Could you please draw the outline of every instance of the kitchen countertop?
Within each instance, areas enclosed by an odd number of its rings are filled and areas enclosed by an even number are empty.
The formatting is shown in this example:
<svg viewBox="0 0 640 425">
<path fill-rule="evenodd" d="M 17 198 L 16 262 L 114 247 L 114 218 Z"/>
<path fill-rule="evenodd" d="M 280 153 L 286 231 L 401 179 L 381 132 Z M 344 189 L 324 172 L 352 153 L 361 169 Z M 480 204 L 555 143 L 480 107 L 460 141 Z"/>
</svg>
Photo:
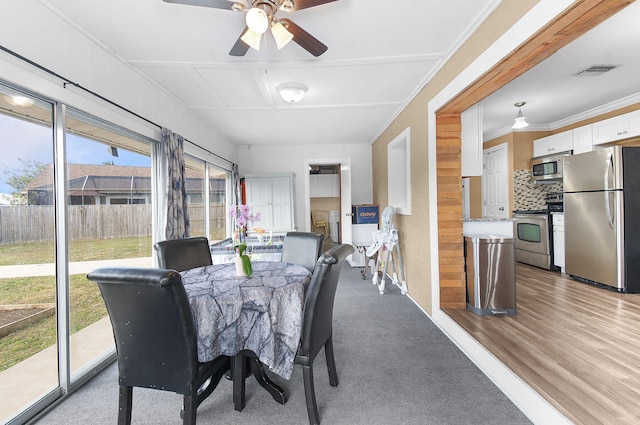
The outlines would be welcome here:
<svg viewBox="0 0 640 425">
<path fill-rule="evenodd" d="M 466 219 L 463 219 L 464 222 L 496 222 L 509 221 L 513 221 L 513 219 L 511 218 L 470 218 Z"/>
<path fill-rule="evenodd" d="M 468 236 L 483 234 L 488 235 L 502 235 L 506 237 L 513 237 L 513 224 L 514 220 L 510 218 L 475 218 L 471 219 L 463 219 L 463 235 Z"/>
</svg>

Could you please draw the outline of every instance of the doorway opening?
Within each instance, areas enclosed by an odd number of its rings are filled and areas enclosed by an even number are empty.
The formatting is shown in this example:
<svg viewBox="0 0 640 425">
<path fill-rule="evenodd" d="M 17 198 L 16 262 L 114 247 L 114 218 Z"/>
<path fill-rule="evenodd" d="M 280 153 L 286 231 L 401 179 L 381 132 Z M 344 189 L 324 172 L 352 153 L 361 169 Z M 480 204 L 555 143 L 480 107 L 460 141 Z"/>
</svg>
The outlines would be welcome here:
<svg viewBox="0 0 640 425">
<path fill-rule="evenodd" d="M 340 243 L 342 239 L 340 226 L 341 194 L 341 177 L 340 164 L 309 164 L 309 195 L 311 222 L 310 230 L 313 232 L 321 233 L 330 238 L 333 243 Z"/>
</svg>

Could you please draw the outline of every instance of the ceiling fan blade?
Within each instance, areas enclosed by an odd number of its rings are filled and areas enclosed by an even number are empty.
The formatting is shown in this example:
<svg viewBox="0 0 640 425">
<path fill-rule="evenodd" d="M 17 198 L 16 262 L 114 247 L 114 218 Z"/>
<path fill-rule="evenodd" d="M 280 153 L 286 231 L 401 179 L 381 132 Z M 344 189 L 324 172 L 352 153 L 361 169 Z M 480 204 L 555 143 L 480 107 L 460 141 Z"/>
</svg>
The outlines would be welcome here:
<svg viewBox="0 0 640 425">
<path fill-rule="evenodd" d="M 338 0 L 294 0 L 294 5 L 292 9 L 284 9 L 290 12 L 321 5 L 324 4 L 336 1 Z"/>
<path fill-rule="evenodd" d="M 178 4 L 198 6 L 214 8 L 232 10 L 234 3 L 233 1 L 223 0 L 163 0 L 164 2 Z"/>
<path fill-rule="evenodd" d="M 244 56 L 248 51 L 250 47 L 249 45 L 242 40 L 241 39 L 242 35 L 248 30 L 248 27 L 245 27 L 245 28 L 230 51 L 228 55 L 235 56 Z"/>
<path fill-rule="evenodd" d="M 292 21 L 286 18 L 283 18 L 279 20 L 283 23 L 287 30 L 293 34 L 293 41 L 298 44 L 314 56 L 318 57 L 327 51 L 328 47 L 321 42 Z"/>
</svg>

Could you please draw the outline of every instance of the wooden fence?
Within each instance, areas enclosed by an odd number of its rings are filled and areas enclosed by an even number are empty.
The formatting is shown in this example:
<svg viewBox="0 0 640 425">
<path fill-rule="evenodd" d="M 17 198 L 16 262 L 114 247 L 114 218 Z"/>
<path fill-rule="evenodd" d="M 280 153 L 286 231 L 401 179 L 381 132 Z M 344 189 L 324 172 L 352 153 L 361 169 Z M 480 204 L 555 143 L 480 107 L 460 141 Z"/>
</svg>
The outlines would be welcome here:
<svg viewBox="0 0 640 425">
<path fill-rule="evenodd" d="M 86 240 L 109 239 L 129 237 L 151 237 L 152 205 L 102 205 L 68 206 L 69 240 Z M 0 244 L 10 244 L 53 240 L 55 236 L 54 206 L 6 206 L 0 208 Z M 226 212 L 223 203 L 210 206 L 211 228 L 211 235 L 220 240 L 225 237 Z M 201 204 L 193 204 L 189 210 L 192 234 L 204 234 L 204 209 Z"/>
</svg>

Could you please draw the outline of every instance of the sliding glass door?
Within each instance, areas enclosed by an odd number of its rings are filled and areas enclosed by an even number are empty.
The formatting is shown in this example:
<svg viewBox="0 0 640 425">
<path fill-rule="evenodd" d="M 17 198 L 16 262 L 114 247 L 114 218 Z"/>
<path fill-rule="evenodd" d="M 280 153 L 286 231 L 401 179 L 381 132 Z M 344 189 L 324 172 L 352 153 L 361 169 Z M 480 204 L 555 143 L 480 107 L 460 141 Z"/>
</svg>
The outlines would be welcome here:
<svg viewBox="0 0 640 425">
<path fill-rule="evenodd" d="M 0 423 L 21 424 L 89 376 L 87 372 L 113 359 L 115 351 L 111 327 L 98 287 L 86 279 L 86 274 L 95 268 L 114 264 L 152 267 L 152 205 L 151 153 L 154 142 L 88 115 L 0 86 L 0 145 L 4 153 L 0 158 L 0 349 Z"/>
<path fill-rule="evenodd" d="M 152 211 L 151 154 L 152 142 L 144 139 L 121 128 L 70 109 L 66 115 L 66 162 L 67 224 L 69 287 L 70 374 L 72 383 L 83 376 L 82 372 L 92 367 L 114 351 L 112 330 L 103 301 L 96 285 L 86 279 L 86 274 L 97 267 L 113 265 L 143 267 L 152 267 Z"/>
<path fill-rule="evenodd" d="M 0 173 L 0 256 L 0 422 L 4 423 L 17 414 L 26 406 L 39 403 L 48 396 L 56 398 L 59 387 L 56 309 L 55 246 L 55 197 L 51 190 L 44 192 L 36 190 L 36 186 L 52 188 L 54 184 L 53 105 L 30 96 L 0 86 Z"/>
<path fill-rule="evenodd" d="M 164 233 L 160 206 L 165 195 L 166 176 L 161 175 L 162 161 L 159 142 L 79 111 L 0 84 L 0 278 L 0 424 L 22 425 L 54 401 L 67 394 L 92 376 L 94 371 L 111 363 L 116 356 L 111 326 L 97 286 L 86 279 L 86 274 L 97 267 L 110 266 L 154 267 L 152 243 Z M 214 242 L 227 236 L 226 204 L 231 185 L 229 171 L 215 166 L 203 159 L 187 156 L 186 160 L 189 209 L 192 214 L 192 235 L 206 235 Z"/>
<path fill-rule="evenodd" d="M 200 159 L 185 155 L 186 182 L 189 216 L 191 227 L 191 236 L 206 236 L 211 243 L 217 242 L 227 237 L 227 192 L 230 187 L 230 172 L 217 166 Z M 209 209 L 205 208 L 208 202 Z"/>
</svg>

